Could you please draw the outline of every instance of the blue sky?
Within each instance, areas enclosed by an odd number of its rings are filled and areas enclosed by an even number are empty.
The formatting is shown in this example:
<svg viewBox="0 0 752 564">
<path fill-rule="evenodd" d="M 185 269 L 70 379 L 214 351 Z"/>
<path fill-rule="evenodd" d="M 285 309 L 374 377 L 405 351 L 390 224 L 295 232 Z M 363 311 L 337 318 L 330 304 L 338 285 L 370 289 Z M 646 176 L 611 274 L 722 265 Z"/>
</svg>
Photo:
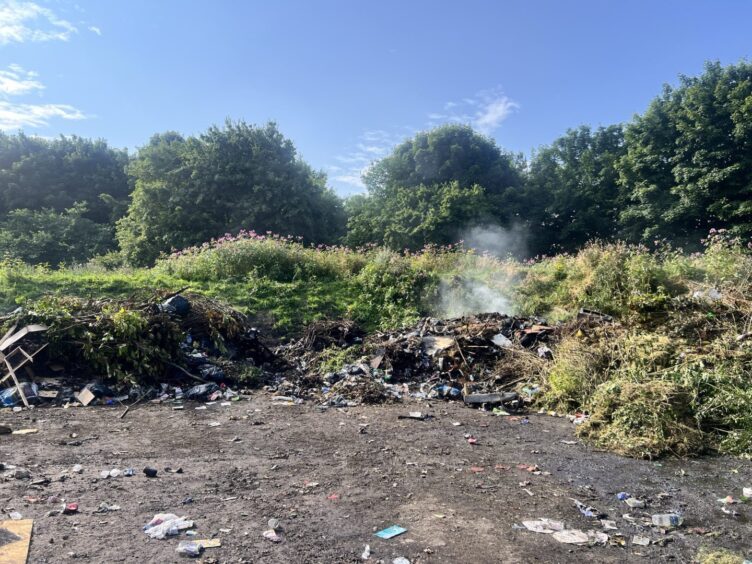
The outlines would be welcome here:
<svg viewBox="0 0 752 564">
<path fill-rule="evenodd" d="M 259 124 L 273 119 L 294 142 L 303 158 L 328 174 L 330 185 L 343 195 L 363 190 L 358 177 L 363 168 L 412 133 L 449 121 L 467 122 L 494 138 L 503 148 L 528 153 L 579 124 L 604 125 L 624 121 L 644 109 L 665 82 L 675 83 L 679 74 L 699 74 L 706 59 L 730 63 L 752 57 L 752 1 L 626 1 L 434 1 L 134 0 L 0 0 L 0 129 L 50 136 L 69 134 L 105 138 L 114 146 L 135 149 L 155 132 L 170 130 L 196 134 L 228 117 Z"/>
</svg>

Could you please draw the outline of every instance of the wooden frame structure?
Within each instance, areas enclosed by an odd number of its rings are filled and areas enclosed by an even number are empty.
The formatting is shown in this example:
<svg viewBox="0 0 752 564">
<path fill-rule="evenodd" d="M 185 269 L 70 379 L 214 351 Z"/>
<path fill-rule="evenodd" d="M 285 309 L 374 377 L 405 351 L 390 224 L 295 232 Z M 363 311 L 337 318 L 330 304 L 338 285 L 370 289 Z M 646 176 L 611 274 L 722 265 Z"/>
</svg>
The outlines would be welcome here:
<svg viewBox="0 0 752 564">
<path fill-rule="evenodd" d="M 29 334 L 45 331 L 48 329 L 45 325 L 28 325 L 17 331 L 16 332 L 17 325 L 13 325 L 0 341 L 0 360 L 5 364 L 5 369 L 8 373 L 0 379 L 0 385 L 11 378 L 25 406 L 29 408 L 29 403 L 21 385 L 18 380 L 16 373 L 19 369 L 32 362 L 34 357 L 47 347 L 47 343 L 45 343 L 30 354 L 19 345 L 6 353 L 15 344 Z"/>
</svg>

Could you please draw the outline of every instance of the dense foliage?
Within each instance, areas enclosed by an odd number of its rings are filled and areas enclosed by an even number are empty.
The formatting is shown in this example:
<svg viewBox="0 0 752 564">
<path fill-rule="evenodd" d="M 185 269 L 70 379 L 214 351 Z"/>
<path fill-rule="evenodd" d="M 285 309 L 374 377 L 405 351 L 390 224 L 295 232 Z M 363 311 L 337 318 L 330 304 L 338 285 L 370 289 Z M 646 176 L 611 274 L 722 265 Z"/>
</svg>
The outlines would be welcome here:
<svg viewBox="0 0 752 564">
<path fill-rule="evenodd" d="M 418 134 L 395 148 L 393 153 L 373 165 L 363 177 L 369 194 L 354 198 L 347 203 L 349 213 L 347 242 L 354 246 L 370 243 L 384 244 L 394 249 L 408 248 L 415 249 L 429 243 L 447 244 L 460 238 L 464 229 L 483 221 L 510 223 L 512 215 L 511 203 L 524 182 L 521 167 L 514 157 L 501 151 L 493 141 L 473 131 L 469 126 L 449 125 Z"/>
<path fill-rule="evenodd" d="M 128 158 L 126 152 L 112 149 L 102 140 L 96 141 L 73 137 L 48 140 L 23 134 L 11 135 L 0 133 L 0 254 L 34 263 L 45 262 L 51 263 L 84 261 L 94 255 L 115 248 L 113 223 L 125 212 L 129 190 L 128 180 L 124 170 Z"/>
<path fill-rule="evenodd" d="M 632 239 L 666 238 L 679 242 L 695 243 L 710 227 L 727 228 L 737 235 L 748 237 L 752 234 L 752 64 L 744 63 L 723 67 L 718 63 L 708 64 L 700 77 L 681 77 L 679 88 L 665 87 L 662 95 L 655 99 L 644 114 L 635 118 L 625 129 L 626 154 L 617 164 L 620 180 L 630 201 L 621 214 L 623 232 Z"/>
<path fill-rule="evenodd" d="M 123 252 L 132 264 L 151 264 L 161 253 L 203 242 L 226 233 L 234 233 L 249 226 L 259 231 L 275 231 L 303 237 L 311 242 L 332 242 L 342 235 L 344 215 L 340 201 L 325 185 L 325 177 L 300 160 L 291 141 L 283 137 L 274 124 L 258 127 L 228 121 L 223 128 L 213 127 L 199 136 L 185 138 L 175 133 L 155 135 L 128 167 L 136 184 L 127 216 L 118 222 L 118 238 Z"/>
<path fill-rule="evenodd" d="M 543 148 L 535 154 L 531 161 L 524 195 L 519 206 L 519 214 L 528 228 L 530 249 L 534 254 L 576 250 L 592 239 L 614 239 L 619 233 L 619 214 L 625 205 L 623 191 L 618 184 L 618 174 L 615 165 L 625 152 L 622 128 L 617 125 L 592 131 L 588 126 L 569 131 L 550 146 Z"/>
<path fill-rule="evenodd" d="M 38 264 L 81 263 L 98 254 L 97 264 L 150 265 L 162 254 L 249 230 L 304 237 L 305 243 L 344 243 L 353 248 L 375 243 L 396 250 L 455 243 L 483 224 L 514 231 L 516 253 L 531 255 L 576 251 L 593 239 L 651 245 L 667 240 L 687 250 L 698 250 L 702 236 L 711 228 L 724 229 L 746 240 L 752 235 L 752 63 L 742 62 L 727 67 L 711 62 L 699 77 L 681 77 L 676 87 L 666 86 L 644 113 L 623 124 L 593 129 L 584 126 L 570 131 L 525 159 L 504 152 L 490 139 L 463 125 L 446 125 L 414 136 L 395 147 L 392 153 L 369 166 L 363 177 L 368 192 L 342 202 L 326 185 L 326 177 L 301 161 L 292 143 L 272 124 L 260 127 L 232 121 L 193 137 L 171 132 L 156 135 L 131 157 L 100 142 L 73 137 L 53 140 L 0 133 L 0 256 Z"/>
</svg>

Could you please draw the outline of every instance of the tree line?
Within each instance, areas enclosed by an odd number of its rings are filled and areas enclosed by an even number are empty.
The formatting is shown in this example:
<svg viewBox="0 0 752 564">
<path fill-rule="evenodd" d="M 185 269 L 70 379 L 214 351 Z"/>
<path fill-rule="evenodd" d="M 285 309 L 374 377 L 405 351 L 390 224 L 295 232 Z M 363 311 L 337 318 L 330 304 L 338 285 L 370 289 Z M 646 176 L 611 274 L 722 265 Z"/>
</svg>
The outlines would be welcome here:
<svg viewBox="0 0 752 564">
<path fill-rule="evenodd" d="M 32 263 L 63 264 L 81 263 L 98 255 L 113 264 L 149 265 L 162 254 L 243 229 L 300 236 L 309 243 L 378 244 L 395 249 L 416 249 L 428 244 L 455 243 L 469 227 L 485 223 L 525 230 L 530 254 L 572 251 L 594 239 L 648 243 L 664 239 L 689 249 L 697 245 L 710 228 L 722 228 L 745 239 L 752 236 L 752 64 L 744 62 L 728 66 L 710 62 L 699 77 L 681 77 L 676 87 L 666 86 L 645 111 L 627 123 L 595 128 L 582 125 L 527 157 L 502 150 L 494 141 L 463 125 L 447 125 L 414 135 L 368 169 L 363 178 L 367 192 L 342 201 L 326 184 L 326 176 L 304 162 L 273 122 L 262 127 L 230 121 L 192 137 L 173 132 L 156 134 L 132 155 L 111 147 L 104 141 L 70 137 L 48 140 L 23 134 L 0 134 L 0 255 Z"/>
</svg>

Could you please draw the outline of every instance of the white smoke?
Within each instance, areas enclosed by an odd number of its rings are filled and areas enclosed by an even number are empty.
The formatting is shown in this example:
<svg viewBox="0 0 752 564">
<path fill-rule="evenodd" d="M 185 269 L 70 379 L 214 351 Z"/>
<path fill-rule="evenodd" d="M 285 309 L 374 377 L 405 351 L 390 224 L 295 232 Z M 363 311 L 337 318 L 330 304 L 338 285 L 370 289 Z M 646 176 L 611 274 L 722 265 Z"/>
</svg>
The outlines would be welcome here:
<svg viewBox="0 0 752 564">
<path fill-rule="evenodd" d="M 438 316 L 448 318 L 480 313 L 490 313 L 494 312 L 510 314 L 514 312 L 509 296 L 511 291 L 511 282 L 501 268 L 489 276 L 486 271 L 481 281 L 481 273 L 471 269 L 462 271 L 450 280 L 445 280 L 440 283 L 436 307 Z M 468 230 L 463 238 L 465 247 L 474 250 L 477 254 L 503 259 L 524 256 L 526 251 L 526 239 L 524 231 L 518 226 L 506 229 L 496 225 L 475 226 Z"/>
<path fill-rule="evenodd" d="M 471 228 L 465 233 L 463 238 L 466 248 L 470 248 L 481 254 L 487 254 L 501 259 L 513 257 L 519 258 L 525 256 L 527 251 L 527 237 L 523 228 L 517 224 L 508 229 L 503 228 L 497 225 L 483 225 Z"/>
</svg>

